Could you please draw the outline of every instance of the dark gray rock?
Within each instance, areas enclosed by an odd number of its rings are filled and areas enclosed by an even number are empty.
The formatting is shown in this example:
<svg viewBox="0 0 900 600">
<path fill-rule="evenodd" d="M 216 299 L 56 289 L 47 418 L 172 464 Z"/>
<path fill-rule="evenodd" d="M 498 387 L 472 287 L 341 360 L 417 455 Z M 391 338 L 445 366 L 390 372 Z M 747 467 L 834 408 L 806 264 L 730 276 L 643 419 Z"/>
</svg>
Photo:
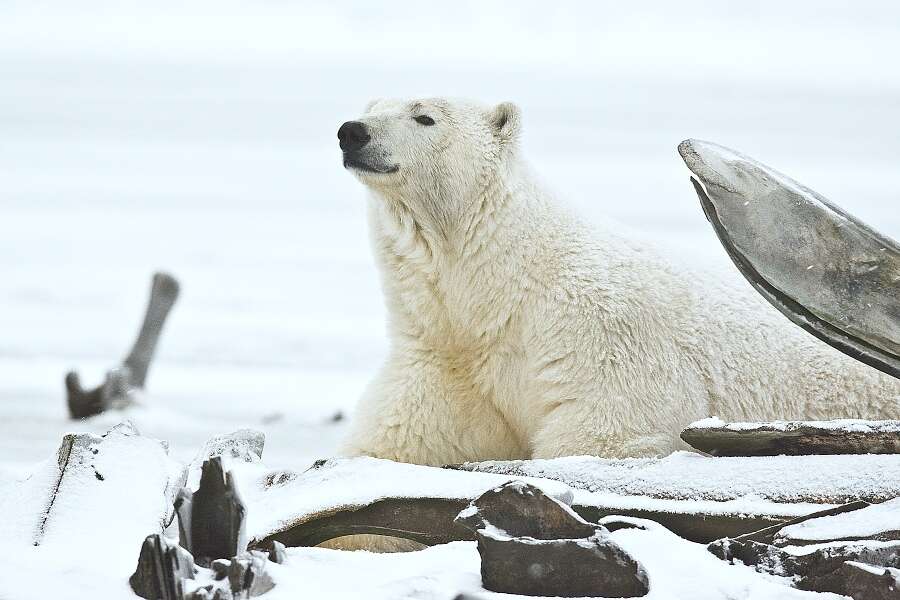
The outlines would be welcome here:
<svg viewBox="0 0 900 600">
<path fill-rule="evenodd" d="M 586 521 L 568 506 L 544 494 L 539 488 L 520 481 L 513 481 L 484 493 L 457 516 L 455 522 L 473 531 L 493 527 L 505 532 L 511 536 L 526 536 L 543 540 L 549 540 L 565 538 L 584 538 L 592 536 L 600 526 Z"/>
<path fill-rule="evenodd" d="M 455 522 L 475 532 L 481 563 L 482 584 L 488 591 L 535 596 L 577 597 L 582 596 L 627 597 L 643 596 L 649 591 L 647 576 L 639 564 L 610 538 L 605 528 L 586 521 L 565 504 L 544 494 L 540 489 L 522 482 L 513 481 L 484 493 L 458 515 Z"/>
<path fill-rule="evenodd" d="M 488 528 L 477 532 L 478 551 L 481 557 L 482 584 L 485 589 L 496 592 L 533 596 L 618 598 L 643 596 L 649 592 L 647 575 L 639 564 L 613 541 L 601 533 L 587 538 L 550 540 L 542 540 L 526 537 L 509 537 Z"/>
</svg>

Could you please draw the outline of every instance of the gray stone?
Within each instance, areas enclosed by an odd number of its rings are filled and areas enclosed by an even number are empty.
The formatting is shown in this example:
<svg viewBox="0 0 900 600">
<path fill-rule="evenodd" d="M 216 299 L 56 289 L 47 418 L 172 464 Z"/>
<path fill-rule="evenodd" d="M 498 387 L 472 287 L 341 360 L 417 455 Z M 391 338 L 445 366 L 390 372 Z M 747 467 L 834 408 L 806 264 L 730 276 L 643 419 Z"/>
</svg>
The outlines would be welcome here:
<svg viewBox="0 0 900 600">
<path fill-rule="evenodd" d="M 473 531 L 494 527 L 512 536 L 526 536 L 543 540 L 551 540 L 565 538 L 586 538 L 595 534 L 599 526 L 586 521 L 568 506 L 559 501 L 544 494 L 539 488 L 520 481 L 512 481 L 484 493 L 459 514 L 455 520 L 459 524 Z"/>
<path fill-rule="evenodd" d="M 622 598 L 643 596 L 649 592 L 647 575 L 638 563 L 613 541 L 601 533 L 587 538 L 550 540 L 507 536 L 490 529 L 477 531 L 477 543 L 481 561 L 482 584 L 488 591 L 533 596 Z"/>
<path fill-rule="evenodd" d="M 458 515 L 455 522 L 475 532 L 481 563 L 482 585 L 489 591 L 536 596 L 577 597 L 581 596 L 632 597 L 645 595 L 648 591 L 647 577 L 640 565 L 613 541 L 609 537 L 605 528 L 588 522 L 563 503 L 546 495 L 538 488 L 523 482 L 514 481 L 485 492 Z"/>
</svg>

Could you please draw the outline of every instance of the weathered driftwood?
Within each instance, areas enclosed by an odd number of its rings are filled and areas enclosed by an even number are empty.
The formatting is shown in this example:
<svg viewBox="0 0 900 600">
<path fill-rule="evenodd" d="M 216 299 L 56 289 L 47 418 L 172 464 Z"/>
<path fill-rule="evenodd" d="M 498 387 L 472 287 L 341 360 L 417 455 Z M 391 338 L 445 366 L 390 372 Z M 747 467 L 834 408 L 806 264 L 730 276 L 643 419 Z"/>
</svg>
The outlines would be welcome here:
<svg viewBox="0 0 900 600">
<path fill-rule="evenodd" d="M 194 578 L 196 570 L 192 555 L 181 547 L 168 541 L 163 535 L 151 534 L 145 539 L 142 545 L 136 569 L 129 582 L 133 590 L 138 596 L 151 600 L 183 600 L 184 593 L 183 580 Z"/>
<path fill-rule="evenodd" d="M 784 421 L 764 423 L 727 423 L 711 419 L 692 424 L 682 431 L 681 437 L 686 443 L 699 450 L 715 456 L 835 455 L 840 454 L 900 454 L 900 420 L 873 421 L 844 420 L 836 421 Z"/>
<path fill-rule="evenodd" d="M 754 542 L 737 542 L 733 540 L 719 540 L 709 545 L 708 550 L 719 558 L 731 562 L 738 561 L 753 568 L 762 573 L 794 578 L 796 587 L 802 590 L 834 593 L 848 595 L 847 582 L 843 566 L 847 560 L 882 566 L 900 567 L 900 543 L 886 544 L 859 542 L 846 542 L 820 547 L 805 553 L 792 553 L 771 545 Z"/>
<path fill-rule="evenodd" d="M 613 597 L 633 597 L 645 595 L 648 590 L 646 573 L 632 557 L 609 538 L 609 532 L 599 525 L 588 523 L 567 506 L 547 496 L 539 488 L 520 482 L 512 482 L 484 493 L 461 512 L 456 521 L 475 533 L 481 561 L 482 586 L 491 591 L 534 596 L 576 597 L 592 596 Z"/>
<path fill-rule="evenodd" d="M 231 472 L 224 473 L 221 456 L 216 456 L 206 461 L 203 465 L 199 489 L 192 494 L 186 488 L 179 493 L 176 506 L 182 545 L 190 551 L 200 566 L 208 566 L 212 561 L 235 556 L 244 552 L 246 545 L 244 526 L 246 511 L 245 505 L 241 499 Z"/>
<path fill-rule="evenodd" d="M 900 283 L 900 246 L 816 193 L 773 169 L 735 151 L 709 142 L 685 140 L 678 149 L 687 166 L 698 177 L 691 179 L 707 217 L 735 265 L 761 295 L 796 324 L 850 356 L 896 377 L 900 377 L 900 303 L 897 296 Z"/>
<path fill-rule="evenodd" d="M 855 600 L 900 600 L 900 573 L 897 569 L 886 567 L 880 567 L 852 561 L 848 561 L 843 564 L 841 573 L 845 580 L 845 589 L 848 595 Z"/>
<path fill-rule="evenodd" d="M 65 378 L 68 408 L 72 418 L 84 418 L 101 413 L 112 408 L 120 408 L 133 404 L 133 389 L 144 389 L 147 373 L 166 319 L 178 296 L 179 284 L 175 278 L 165 273 L 155 273 L 152 280 L 151 292 L 143 322 L 138 335 L 131 350 L 121 365 L 107 372 L 104 383 L 92 390 L 83 390 L 78 374 L 73 371 L 68 373 Z"/>
</svg>

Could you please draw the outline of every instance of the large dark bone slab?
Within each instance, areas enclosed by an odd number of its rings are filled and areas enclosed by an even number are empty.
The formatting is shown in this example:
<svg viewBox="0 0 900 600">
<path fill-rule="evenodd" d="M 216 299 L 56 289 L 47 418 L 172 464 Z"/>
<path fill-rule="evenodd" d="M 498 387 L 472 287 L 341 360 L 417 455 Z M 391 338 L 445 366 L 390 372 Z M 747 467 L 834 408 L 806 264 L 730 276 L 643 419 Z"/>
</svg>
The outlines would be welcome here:
<svg viewBox="0 0 900 600">
<path fill-rule="evenodd" d="M 692 447 L 715 456 L 835 455 L 840 454 L 900 454 L 900 421 L 893 420 L 877 421 L 844 420 L 834 421 L 789 421 L 762 423 L 727 423 L 707 420 L 692 424 L 683 430 L 681 438 Z"/>
<path fill-rule="evenodd" d="M 120 408 L 133 404 L 132 389 L 144 389 L 147 374 L 166 319 L 178 296 L 179 284 L 173 276 L 165 273 L 155 273 L 152 280 L 151 292 L 143 322 L 138 335 L 130 352 L 121 365 L 107 372 L 104 383 L 94 389 L 88 390 L 83 389 L 77 372 L 69 372 L 65 378 L 68 408 L 72 418 L 84 418 L 98 414 L 112 408 Z"/>
<path fill-rule="evenodd" d="M 707 217 L 735 265 L 761 295 L 796 324 L 843 352 L 886 373 L 900 378 L 900 246 L 810 189 L 745 155 L 710 142 L 686 139 L 677 149 L 696 178 L 691 179 Z"/>
<path fill-rule="evenodd" d="M 180 544 L 192 553 L 198 564 L 205 567 L 214 561 L 239 555 L 246 550 L 246 540 L 244 530 L 246 508 L 238 492 L 232 472 L 224 473 L 221 456 L 216 456 L 203 463 L 199 489 L 192 494 L 186 489 L 181 490 L 176 501 L 176 513 L 179 519 Z"/>
<path fill-rule="evenodd" d="M 609 532 L 599 525 L 588 523 L 566 505 L 545 495 L 540 489 L 522 482 L 511 482 L 486 492 L 476 499 L 457 517 L 456 522 L 474 531 L 481 560 L 482 585 L 489 591 L 535 596 L 578 597 L 591 596 L 614 597 L 643 597 L 648 591 L 647 576 L 641 566 L 609 537 Z"/>
</svg>

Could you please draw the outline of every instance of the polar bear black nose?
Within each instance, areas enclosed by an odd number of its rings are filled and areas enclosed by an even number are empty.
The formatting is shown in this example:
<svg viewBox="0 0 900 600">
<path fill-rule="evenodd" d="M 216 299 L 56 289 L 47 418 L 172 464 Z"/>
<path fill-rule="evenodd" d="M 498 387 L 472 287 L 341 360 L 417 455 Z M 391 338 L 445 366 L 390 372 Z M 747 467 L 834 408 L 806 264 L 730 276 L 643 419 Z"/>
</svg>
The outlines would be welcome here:
<svg viewBox="0 0 900 600">
<path fill-rule="evenodd" d="M 337 135 L 341 150 L 348 152 L 359 150 L 369 142 L 371 138 L 366 129 L 363 123 L 356 121 L 347 121 L 339 129 Z"/>
</svg>

